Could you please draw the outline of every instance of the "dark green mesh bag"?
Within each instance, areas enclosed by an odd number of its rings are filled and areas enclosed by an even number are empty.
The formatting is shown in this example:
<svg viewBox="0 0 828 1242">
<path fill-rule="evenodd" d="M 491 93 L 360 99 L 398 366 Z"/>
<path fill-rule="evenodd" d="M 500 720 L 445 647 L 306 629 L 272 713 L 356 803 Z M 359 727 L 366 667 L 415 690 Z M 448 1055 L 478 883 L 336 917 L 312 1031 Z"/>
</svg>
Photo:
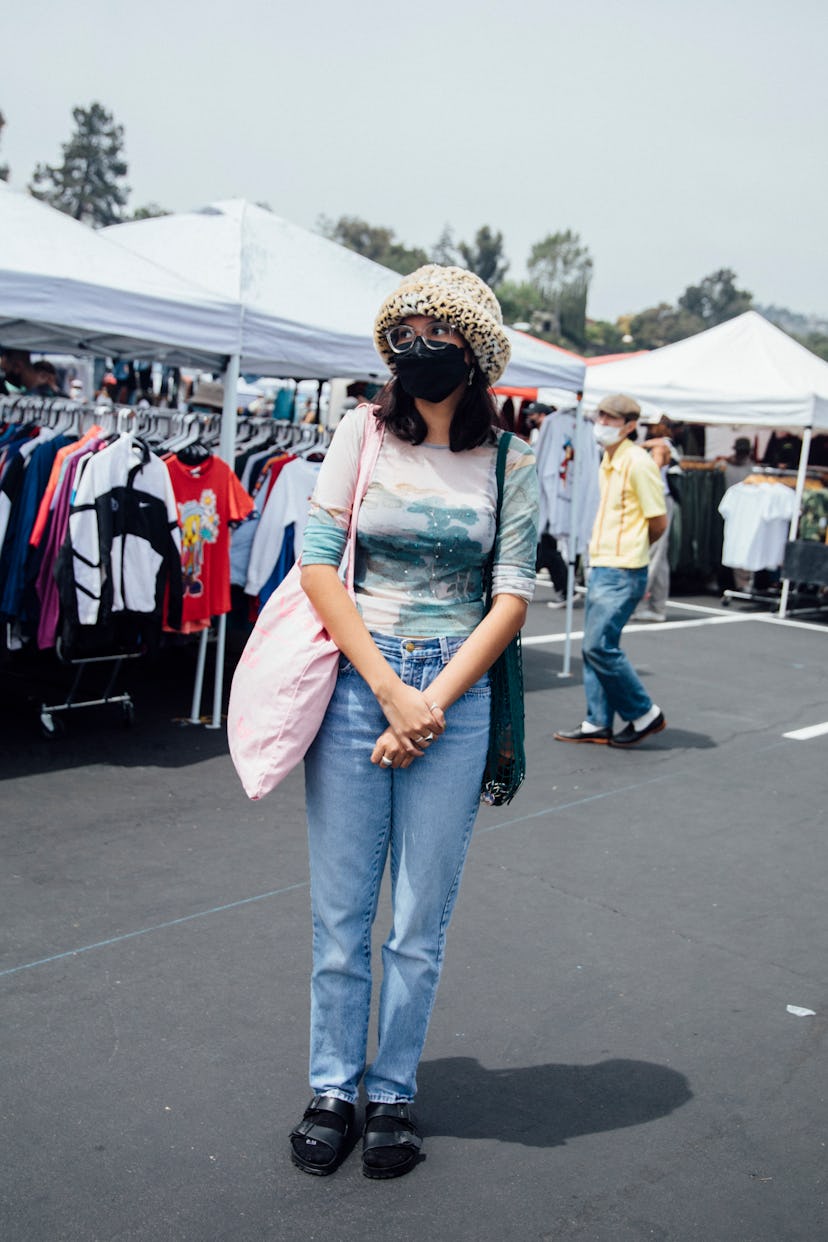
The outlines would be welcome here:
<svg viewBox="0 0 828 1242">
<path fill-rule="evenodd" d="M 491 706 L 489 745 L 481 790 L 481 801 L 497 807 L 511 802 L 524 779 L 526 770 L 525 747 L 524 691 L 521 642 L 519 633 L 509 644 L 490 670 Z M 496 469 L 497 491 L 497 524 L 499 528 L 506 460 L 511 434 L 504 432 L 499 441 Z M 487 565 L 486 606 L 488 611 L 492 604 L 493 550 Z"/>
</svg>

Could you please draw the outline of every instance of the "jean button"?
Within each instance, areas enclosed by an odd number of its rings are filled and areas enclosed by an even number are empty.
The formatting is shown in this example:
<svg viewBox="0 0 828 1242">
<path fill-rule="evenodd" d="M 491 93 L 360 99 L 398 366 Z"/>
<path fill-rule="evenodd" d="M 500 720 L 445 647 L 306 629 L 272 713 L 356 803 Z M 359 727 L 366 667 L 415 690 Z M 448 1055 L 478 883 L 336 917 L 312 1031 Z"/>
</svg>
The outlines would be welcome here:
<svg viewBox="0 0 828 1242">
<path fill-rule="evenodd" d="M 413 642 L 409 642 L 404 645 L 406 651 L 411 652 L 415 651 L 416 646 Z"/>
</svg>

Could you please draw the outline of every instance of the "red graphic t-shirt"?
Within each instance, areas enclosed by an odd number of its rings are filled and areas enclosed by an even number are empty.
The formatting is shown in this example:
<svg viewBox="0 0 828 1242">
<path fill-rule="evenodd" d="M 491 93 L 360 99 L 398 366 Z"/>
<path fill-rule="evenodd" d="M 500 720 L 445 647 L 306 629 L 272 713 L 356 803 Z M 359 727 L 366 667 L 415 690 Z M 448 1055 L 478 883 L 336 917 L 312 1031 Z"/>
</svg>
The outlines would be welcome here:
<svg viewBox="0 0 828 1242">
<path fill-rule="evenodd" d="M 215 456 L 197 465 L 186 465 L 173 456 L 166 460 L 177 505 L 181 535 L 183 594 L 182 631 L 188 632 L 204 627 L 212 617 L 227 613 L 231 606 L 230 583 L 230 538 L 229 523 L 243 520 L 251 512 L 254 503 L 226 462 Z"/>
</svg>

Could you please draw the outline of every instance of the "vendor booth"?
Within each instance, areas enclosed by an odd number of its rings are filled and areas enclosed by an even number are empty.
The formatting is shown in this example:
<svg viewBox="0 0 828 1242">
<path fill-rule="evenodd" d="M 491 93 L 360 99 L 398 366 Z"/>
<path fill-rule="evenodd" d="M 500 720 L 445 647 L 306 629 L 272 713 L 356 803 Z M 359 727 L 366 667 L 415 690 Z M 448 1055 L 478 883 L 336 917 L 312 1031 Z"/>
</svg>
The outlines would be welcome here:
<svg viewBox="0 0 828 1242">
<path fill-rule="evenodd" d="M 106 237 L 28 195 L 13 191 L 0 182 L 0 343 L 3 347 L 84 355 L 120 355 L 220 369 L 235 347 L 239 330 L 238 306 L 214 292 L 118 246 Z"/>
<path fill-rule="evenodd" d="M 663 412 L 671 419 L 692 423 L 800 430 L 802 437 L 796 476 L 795 498 L 789 528 L 789 540 L 796 539 L 813 433 L 828 431 L 828 365 L 756 312 L 750 311 L 690 338 L 663 347 L 648 354 L 589 368 L 584 391 L 585 406 L 593 409 L 604 395 L 622 391 L 635 397 L 653 421 Z M 788 599 L 789 579 L 784 580 L 780 611 L 784 615 Z"/>
</svg>

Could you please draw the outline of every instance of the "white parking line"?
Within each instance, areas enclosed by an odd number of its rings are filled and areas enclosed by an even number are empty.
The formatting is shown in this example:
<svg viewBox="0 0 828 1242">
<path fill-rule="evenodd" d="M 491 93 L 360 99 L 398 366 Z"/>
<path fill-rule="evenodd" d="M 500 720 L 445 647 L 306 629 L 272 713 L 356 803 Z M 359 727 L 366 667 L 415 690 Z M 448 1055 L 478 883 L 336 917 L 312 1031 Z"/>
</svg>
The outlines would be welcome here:
<svg viewBox="0 0 828 1242">
<path fill-rule="evenodd" d="M 627 624 L 624 628 L 624 635 L 640 632 L 674 631 L 720 624 L 732 624 L 758 619 L 749 615 L 729 615 L 725 616 L 715 615 L 696 620 L 651 623 L 647 622 Z M 523 647 L 565 642 L 566 637 L 565 632 L 531 637 L 522 636 L 521 642 Z M 574 640 L 582 640 L 584 631 L 573 631 L 570 637 Z"/>
<path fill-rule="evenodd" d="M 812 738 L 828 734 L 828 722 L 823 723 L 788 732 L 782 735 L 783 737 L 795 740 L 809 740 Z"/>
</svg>

